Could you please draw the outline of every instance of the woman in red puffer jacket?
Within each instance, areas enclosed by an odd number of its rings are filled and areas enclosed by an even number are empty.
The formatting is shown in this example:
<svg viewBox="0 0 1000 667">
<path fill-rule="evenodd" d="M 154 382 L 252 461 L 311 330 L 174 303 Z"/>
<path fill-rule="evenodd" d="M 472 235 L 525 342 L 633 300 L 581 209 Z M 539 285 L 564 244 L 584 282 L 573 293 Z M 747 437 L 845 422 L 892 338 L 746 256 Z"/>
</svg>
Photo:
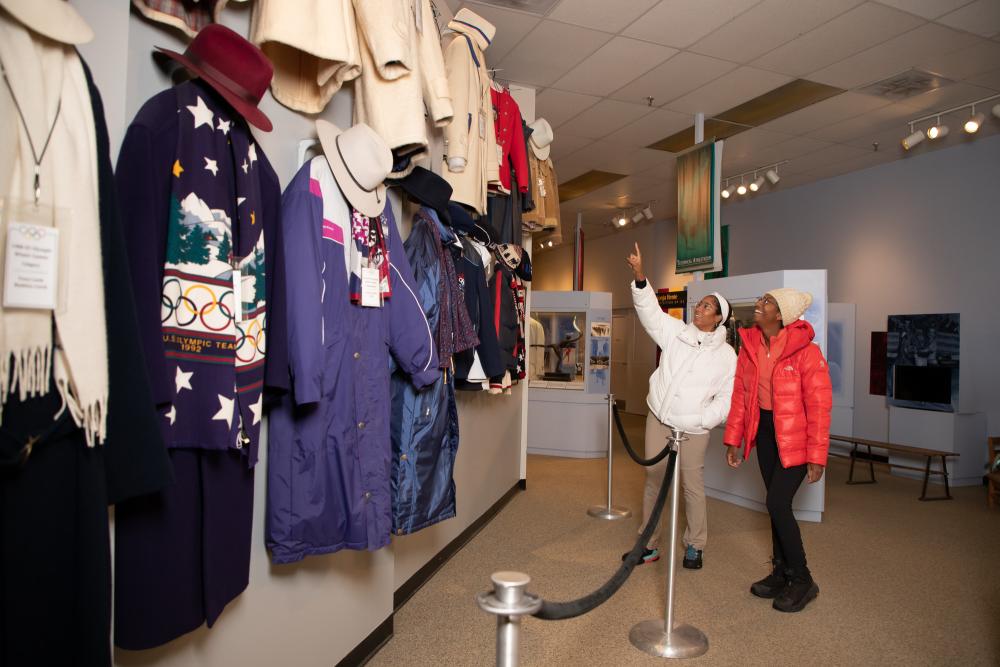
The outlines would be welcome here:
<svg viewBox="0 0 1000 667">
<path fill-rule="evenodd" d="M 724 436 L 728 464 L 735 469 L 757 447 L 760 470 L 767 490 L 766 503 L 772 526 L 772 573 L 751 586 L 751 592 L 758 597 L 774 598 L 773 608 L 787 612 L 801 611 L 819 592 L 807 566 L 800 531 L 792 510 L 792 500 L 806 476 L 812 484 L 822 477 L 827 460 L 832 392 L 828 366 L 818 346 L 812 343 L 815 334 L 811 325 L 800 318 L 812 302 L 811 294 L 788 288 L 778 288 L 756 300 L 753 327 L 740 330 L 743 345 L 739 353 L 731 405 Z M 742 459 L 739 450 L 742 443 L 744 449 Z"/>
</svg>

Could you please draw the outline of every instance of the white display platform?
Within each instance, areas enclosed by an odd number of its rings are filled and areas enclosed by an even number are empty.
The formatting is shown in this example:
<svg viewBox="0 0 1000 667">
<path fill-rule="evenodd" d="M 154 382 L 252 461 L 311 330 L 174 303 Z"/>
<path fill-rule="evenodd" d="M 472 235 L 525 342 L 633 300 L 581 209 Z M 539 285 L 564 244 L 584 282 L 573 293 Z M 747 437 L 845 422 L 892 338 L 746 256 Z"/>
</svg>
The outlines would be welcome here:
<svg viewBox="0 0 1000 667">
<path fill-rule="evenodd" d="M 791 287 L 810 292 L 813 296 L 813 303 L 804 318 L 814 327 L 816 334 L 814 341 L 826 356 L 827 296 L 827 272 L 823 270 L 787 270 L 692 282 L 687 285 L 689 320 L 693 315 L 693 307 L 706 295 L 717 290 L 735 307 L 751 303 L 766 291 L 780 287 Z M 766 513 L 765 499 L 766 495 L 756 458 L 756 452 L 737 469 L 733 470 L 726 464 L 722 441 L 723 431 L 721 427 L 712 431 L 705 464 L 705 489 L 708 496 Z M 825 474 L 821 480 L 813 484 L 804 481 L 793 502 L 793 509 L 797 520 L 820 522 L 825 508 Z"/>
<path fill-rule="evenodd" d="M 987 456 L 986 439 L 986 415 L 982 413 L 950 413 L 889 406 L 889 443 L 935 449 L 958 453 L 959 459 L 948 459 L 949 482 L 950 486 L 973 486 L 981 484 Z M 922 465 L 925 459 L 898 455 L 890 452 L 889 464 Z M 922 480 L 924 472 L 892 468 L 892 475 Z M 931 475 L 930 482 L 943 485 L 943 478 L 938 475 Z M 932 461 L 931 470 L 940 470 L 940 459 Z"/>
</svg>

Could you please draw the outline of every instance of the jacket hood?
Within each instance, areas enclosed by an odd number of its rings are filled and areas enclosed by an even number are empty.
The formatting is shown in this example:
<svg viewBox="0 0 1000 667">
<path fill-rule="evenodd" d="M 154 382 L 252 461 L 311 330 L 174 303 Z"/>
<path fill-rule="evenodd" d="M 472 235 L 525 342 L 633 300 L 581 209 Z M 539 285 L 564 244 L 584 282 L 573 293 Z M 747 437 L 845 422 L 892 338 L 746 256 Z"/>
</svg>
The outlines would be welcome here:
<svg viewBox="0 0 1000 667">
<path fill-rule="evenodd" d="M 815 332 L 811 324 L 804 320 L 798 320 L 783 328 L 786 338 L 786 342 L 781 358 L 783 359 L 797 352 L 811 343 L 815 336 Z M 763 344 L 763 334 L 759 327 L 753 326 L 746 328 L 740 329 L 739 333 L 744 344 L 748 346 L 755 353 Z M 757 358 L 754 353 L 751 358 Z"/>
<path fill-rule="evenodd" d="M 719 326 L 708 336 L 704 342 L 704 347 L 717 347 L 726 343 L 726 327 Z M 693 323 L 689 323 L 685 328 L 678 336 L 680 340 L 694 347 L 698 347 L 698 335 L 700 332 Z"/>
<path fill-rule="evenodd" d="M 467 36 L 474 40 L 482 51 L 485 51 L 492 42 L 497 29 L 485 19 L 468 9 L 463 7 L 449 23 L 447 27 L 454 31 Z"/>
</svg>

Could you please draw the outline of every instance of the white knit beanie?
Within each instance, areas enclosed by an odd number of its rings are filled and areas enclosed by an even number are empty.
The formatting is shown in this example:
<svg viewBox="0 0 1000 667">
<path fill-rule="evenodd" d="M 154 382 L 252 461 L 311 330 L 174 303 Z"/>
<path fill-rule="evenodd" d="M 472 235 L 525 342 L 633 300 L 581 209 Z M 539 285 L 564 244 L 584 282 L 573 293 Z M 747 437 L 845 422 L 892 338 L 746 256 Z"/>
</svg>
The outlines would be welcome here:
<svg viewBox="0 0 1000 667">
<path fill-rule="evenodd" d="M 775 300 L 781 313 L 783 325 L 787 325 L 801 318 L 812 303 L 813 298 L 810 293 L 797 290 L 793 288 L 785 287 L 770 290 L 766 293 L 771 295 Z"/>
</svg>

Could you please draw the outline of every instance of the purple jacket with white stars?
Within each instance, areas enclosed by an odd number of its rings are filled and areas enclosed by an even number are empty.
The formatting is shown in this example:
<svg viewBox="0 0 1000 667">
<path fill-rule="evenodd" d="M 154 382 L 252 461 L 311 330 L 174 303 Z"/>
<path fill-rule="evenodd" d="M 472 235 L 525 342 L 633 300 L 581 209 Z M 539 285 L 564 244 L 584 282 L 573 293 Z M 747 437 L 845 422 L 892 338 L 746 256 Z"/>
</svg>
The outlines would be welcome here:
<svg viewBox="0 0 1000 667">
<path fill-rule="evenodd" d="M 159 93 L 143 105 L 125 134 L 116 169 L 116 180 L 129 254 L 133 289 L 146 363 L 167 447 L 242 450 L 250 467 L 256 462 L 265 387 L 283 392 L 288 385 L 279 182 L 244 120 L 207 85 L 196 79 Z"/>
<path fill-rule="evenodd" d="M 344 242 L 351 244 L 352 214 L 324 157 L 317 157 L 303 166 L 284 192 L 282 217 L 288 272 L 286 294 L 290 313 L 288 351 L 293 388 L 269 414 L 266 543 L 276 564 L 343 549 L 376 550 L 389 544 L 392 525 L 391 503 L 390 362 L 394 362 L 418 389 L 430 385 L 442 375 L 431 329 L 419 301 L 411 268 L 389 205 L 384 210 L 391 294 L 380 307 L 365 307 L 351 302 Z"/>
</svg>

